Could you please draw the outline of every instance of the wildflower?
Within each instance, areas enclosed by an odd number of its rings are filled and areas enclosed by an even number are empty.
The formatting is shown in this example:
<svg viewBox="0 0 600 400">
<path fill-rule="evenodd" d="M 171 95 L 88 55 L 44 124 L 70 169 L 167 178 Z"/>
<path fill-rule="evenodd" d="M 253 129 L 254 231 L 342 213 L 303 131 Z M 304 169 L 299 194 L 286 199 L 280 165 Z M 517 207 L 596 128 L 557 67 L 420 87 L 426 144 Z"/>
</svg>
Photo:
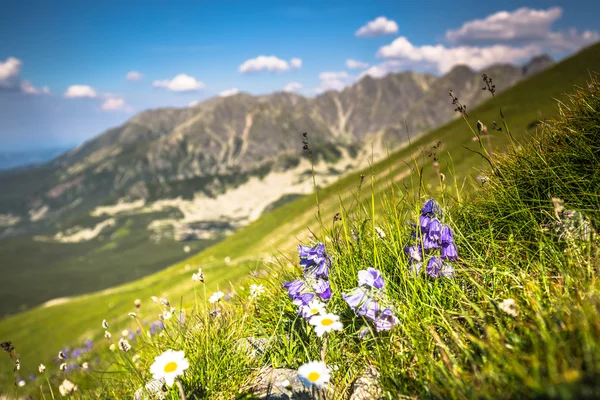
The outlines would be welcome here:
<svg viewBox="0 0 600 400">
<path fill-rule="evenodd" d="M 322 279 L 318 279 L 312 286 L 317 295 L 322 299 L 326 301 L 330 299 L 331 295 L 331 291 L 329 282 Z"/>
<path fill-rule="evenodd" d="M 309 321 L 310 324 L 315 326 L 315 332 L 318 337 L 322 337 L 324 333 L 328 333 L 334 330 L 341 331 L 343 327 L 343 323 L 339 322 L 340 317 L 336 315 L 331 313 L 326 314 L 313 316 Z"/>
<path fill-rule="evenodd" d="M 295 280 L 288 282 L 284 283 L 283 287 L 288 290 L 288 294 L 290 298 L 294 298 L 300 294 L 305 284 L 301 279 L 295 279 Z"/>
<path fill-rule="evenodd" d="M 394 314 L 392 310 L 388 307 L 383 310 L 375 320 L 375 324 L 377 332 L 384 331 L 388 331 L 392 329 L 394 325 L 398 324 L 399 322 L 398 318 Z"/>
<path fill-rule="evenodd" d="M 304 293 L 299 295 L 293 300 L 293 304 L 299 306 L 304 306 L 309 304 L 315 297 L 316 296 L 312 293 Z"/>
<path fill-rule="evenodd" d="M 380 239 L 384 239 L 386 237 L 386 233 L 379 227 L 375 227 L 375 229 Z"/>
<path fill-rule="evenodd" d="M 109 350 L 114 352 L 116 350 L 116 346 L 114 343 L 109 346 Z"/>
<path fill-rule="evenodd" d="M 67 358 L 64 352 L 63 351 L 59 351 L 58 356 L 59 359 L 61 360 L 65 360 Z"/>
<path fill-rule="evenodd" d="M 175 351 L 170 349 L 156 357 L 154 362 L 150 368 L 153 378 L 159 380 L 163 378 L 168 386 L 172 386 L 176 377 L 182 375 L 189 366 L 189 362 L 185 357 L 185 353 L 182 351 Z"/>
<path fill-rule="evenodd" d="M 183 247 L 183 251 L 186 253 L 189 253 L 191 250 L 190 246 L 187 246 L 187 245 Z"/>
<path fill-rule="evenodd" d="M 161 304 L 165 307 L 169 307 L 170 305 L 169 301 L 164 298 L 160 298 L 160 300 Z"/>
<path fill-rule="evenodd" d="M 129 351 L 131 348 L 131 346 L 127 339 L 121 338 L 118 343 L 119 349 L 125 352 Z"/>
<path fill-rule="evenodd" d="M 454 272 L 453 267 L 448 264 L 443 263 L 442 258 L 436 256 L 432 256 L 429 261 L 426 269 L 426 273 L 430 276 L 434 278 L 441 277 L 447 277 L 449 278 L 453 276 Z"/>
<path fill-rule="evenodd" d="M 405 249 L 406 252 L 412 260 L 417 261 L 421 261 L 422 259 L 422 255 L 421 257 L 422 252 L 420 248 L 420 246 L 410 246 Z"/>
<path fill-rule="evenodd" d="M 362 302 L 367 295 L 366 290 L 360 287 L 358 287 L 352 290 L 349 294 L 342 294 L 342 296 L 351 309 L 355 311 Z"/>
<path fill-rule="evenodd" d="M 139 309 L 141 306 L 141 301 L 140 299 L 136 299 L 134 302 L 135 307 Z"/>
<path fill-rule="evenodd" d="M 427 235 L 429 239 L 436 242 L 440 239 L 441 235 L 442 226 L 439 220 L 438 220 L 434 218 L 430 222 L 427 227 Z"/>
<path fill-rule="evenodd" d="M 421 215 L 424 216 L 433 216 L 441 214 L 441 210 L 439 206 L 435 200 L 431 199 L 430 199 L 423 204 L 421 211 Z"/>
<path fill-rule="evenodd" d="M 373 288 L 380 289 L 384 286 L 384 281 L 379 270 L 370 267 L 366 270 L 362 270 L 358 272 L 358 282 L 359 286 L 365 286 Z"/>
<path fill-rule="evenodd" d="M 249 288 L 251 297 L 254 298 L 255 298 L 264 293 L 265 291 L 265 289 L 263 285 L 261 284 L 257 285 L 255 284 L 251 284 Z"/>
<path fill-rule="evenodd" d="M 447 259 L 453 261 L 458 259 L 458 255 L 456 247 L 454 243 L 450 242 L 442 245 L 441 258 L 445 260 Z"/>
<path fill-rule="evenodd" d="M 319 388 L 323 388 L 329 382 L 330 378 L 330 370 L 324 362 L 318 361 L 312 361 L 302 365 L 298 370 L 299 378 L 305 386 L 310 387 L 315 386 Z"/>
<path fill-rule="evenodd" d="M 104 335 L 106 339 L 110 339 L 112 335 L 111 334 L 109 331 L 105 331 Z"/>
<path fill-rule="evenodd" d="M 211 295 L 208 302 L 212 304 L 218 302 L 224 297 L 224 293 L 221 291 L 217 291 Z"/>
<path fill-rule="evenodd" d="M 18 359 L 17 358 L 14 362 L 14 369 L 15 371 L 19 371 L 20 369 L 20 360 Z"/>
<path fill-rule="evenodd" d="M 137 316 L 137 314 L 135 312 L 132 312 L 128 313 L 129 316 L 133 318 L 136 318 Z"/>
<path fill-rule="evenodd" d="M 213 317 L 217 317 L 221 316 L 222 313 L 220 308 L 216 307 L 209 312 L 209 316 Z"/>
<path fill-rule="evenodd" d="M 46 369 L 45 365 L 44 364 L 40 364 L 38 368 L 38 369 L 40 373 L 44 373 Z"/>
<path fill-rule="evenodd" d="M 67 363 L 61 363 L 59 367 L 60 370 L 62 371 L 66 371 L 67 367 Z"/>
<path fill-rule="evenodd" d="M 173 315 L 172 311 L 166 310 L 161 314 L 159 316 L 162 320 L 166 320 L 170 319 Z"/>
<path fill-rule="evenodd" d="M 201 268 L 199 268 L 197 273 L 194 273 L 192 276 L 192 280 L 195 282 L 204 282 L 204 275 Z"/>
<path fill-rule="evenodd" d="M 302 307 L 301 310 L 302 316 L 305 318 L 309 318 L 312 316 L 325 313 L 325 304 L 318 300 L 313 300 L 307 305 Z"/>
<path fill-rule="evenodd" d="M 128 329 L 124 329 L 121 333 L 121 334 L 123 337 L 127 337 L 129 335 L 130 331 Z"/>
<path fill-rule="evenodd" d="M 62 396 L 66 396 L 71 394 L 76 391 L 77 391 L 77 386 L 68 380 L 66 378 L 61 384 L 59 387 L 59 391 Z"/>
<path fill-rule="evenodd" d="M 304 267 L 305 275 L 311 275 L 317 278 L 321 277 L 326 278 L 328 277 L 328 270 L 331 262 L 325 252 L 325 245 L 322 243 L 318 243 L 313 247 L 300 245 L 298 249 L 300 258 L 300 265 Z"/>
<path fill-rule="evenodd" d="M 446 225 L 443 225 L 442 230 L 441 228 L 440 240 L 442 244 L 454 243 L 453 242 L 453 235 L 452 231 L 450 227 Z"/>
<path fill-rule="evenodd" d="M 22 378 L 19 378 L 17 381 L 17 386 L 22 387 L 24 387 L 26 383 Z"/>
<path fill-rule="evenodd" d="M 499 304 L 499 308 L 506 313 L 512 316 L 513 317 L 517 317 L 518 315 L 518 311 L 516 303 L 514 299 L 510 298 L 503 301 Z"/>
<path fill-rule="evenodd" d="M 102 326 L 104 329 L 108 329 L 109 327 L 107 320 L 104 319 L 102 322 Z"/>
<path fill-rule="evenodd" d="M 85 363 L 82 363 L 81 367 L 82 369 L 87 371 L 88 369 L 89 371 L 89 363 L 87 362 L 83 362 Z"/>
<path fill-rule="evenodd" d="M 158 297 L 154 296 L 151 296 L 151 300 L 155 303 L 158 303 L 159 300 Z"/>
</svg>

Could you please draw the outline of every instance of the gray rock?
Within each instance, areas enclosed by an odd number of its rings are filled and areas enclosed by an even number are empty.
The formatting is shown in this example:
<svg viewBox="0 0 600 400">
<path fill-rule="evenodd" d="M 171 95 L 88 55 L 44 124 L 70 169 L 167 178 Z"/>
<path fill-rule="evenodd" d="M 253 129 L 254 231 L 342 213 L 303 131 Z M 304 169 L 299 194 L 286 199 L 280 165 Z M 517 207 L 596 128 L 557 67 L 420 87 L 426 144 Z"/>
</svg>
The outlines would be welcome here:
<svg viewBox="0 0 600 400">
<path fill-rule="evenodd" d="M 249 389 L 257 398 L 267 400 L 304 400 L 313 399 L 310 391 L 303 384 L 298 377 L 297 369 L 276 368 L 278 369 L 268 367 L 261 370 L 257 377 Z"/>
<path fill-rule="evenodd" d="M 161 379 L 161 380 L 152 379 L 147 383 L 144 388 L 139 388 L 134 394 L 134 400 L 161 400 L 165 399 L 166 395 L 165 385 L 165 381 Z"/>
<path fill-rule="evenodd" d="M 371 366 L 360 374 L 353 384 L 352 389 L 352 393 L 349 400 L 362 400 L 379 399 L 384 398 L 384 392 L 381 386 L 381 378 L 380 374 L 375 367 Z"/>
</svg>

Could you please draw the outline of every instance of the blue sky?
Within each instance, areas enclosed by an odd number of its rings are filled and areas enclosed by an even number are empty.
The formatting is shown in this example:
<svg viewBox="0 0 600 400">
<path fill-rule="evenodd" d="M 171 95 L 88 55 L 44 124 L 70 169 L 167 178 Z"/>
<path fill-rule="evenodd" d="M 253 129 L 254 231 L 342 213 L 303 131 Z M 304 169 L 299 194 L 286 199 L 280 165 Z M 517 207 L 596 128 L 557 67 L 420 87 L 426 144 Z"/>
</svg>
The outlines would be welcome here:
<svg viewBox="0 0 600 400">
<path fill-rule="evenodd" d="M 531 2 L 365 1 L 157 1 L 1 1 L 0 9 L 0 151 L 75 145 L 127 120 L 141 110 L 160 107 L 186 107 L 192 102 L 238 90 L 261 95 L 286 88 L 311 97 L 327 90 L 339 90 L 368 74 L 376 77 L 406 69 L 442 74 L 457 64 L 465 63 L 478 70 L 494 62 L 522 63 L 534 55 L 545 51 L 558 60 L 599 39 L 600 25 L 600 2 Z M 141 79 L 127 80 L 128 72 L 139 72 Z"/>
</svg>

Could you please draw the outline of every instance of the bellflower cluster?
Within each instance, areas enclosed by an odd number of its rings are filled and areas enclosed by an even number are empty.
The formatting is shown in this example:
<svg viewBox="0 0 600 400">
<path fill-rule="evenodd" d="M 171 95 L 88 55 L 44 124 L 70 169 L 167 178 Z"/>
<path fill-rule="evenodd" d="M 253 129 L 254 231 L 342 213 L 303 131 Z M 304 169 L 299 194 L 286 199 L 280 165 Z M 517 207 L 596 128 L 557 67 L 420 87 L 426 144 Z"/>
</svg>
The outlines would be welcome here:
<svg viewBox="0 0 600 400">
<path fill-rule="evenodd" d="M 379 270 L 370 267 L 366 270 L 362 270 L 358 272 L 358 287 L 354 288 L 348 293 L 342 295 L 344 299 L 357 316 L 361 316 L 370 320 L 374 323 L 376 331 L 378 332 L 391 330 L 399 321 L 385 297 L 384 285 L 385 283 Z M 367 332 L 363 329 L 362 336 Z"/>
<path fill-rule="evenodd" d="M 298 249 L 300 261 L 300 265 L 303 267 L 304 273 L 302 278 L 298 278 L 290 282 L 286 282 L 283 286 L 288 292 L 289 297 L 293 300 L 293 304 L 299 306 L 299 313 L 308 319 L 313 315 L 311 313 L 302 311 L 314 300 L 328 301 L 331 296 L 331 292 L 329 280 L 329 269 L 331 266 L 331 261 L 326 252 L 324 243 L 317 243 L 314 247 L 308 246 L 300 245 Z"/>
<path fill-rule="evenodd" d="M 454 276 L 454 269 L 450 262 L 458 259 L 457 249 L 454 243 L 452 230 L 449 226 L 441 223 L 440 220 L 442 212 L 440 207 L 432 198 L 424 203 L 420 213 L 418 224 L 414 226 L 413 237 L 417 239 L 417 245 L 410 246 L 405 249 L 410 258 L 410 266 L 415 275 L 419 275 L 420 271 L 426 266 L 425 270 L 426 274 L 433 278 L 442 277 L 446 277 L 450 278 Z"/>
</svg>

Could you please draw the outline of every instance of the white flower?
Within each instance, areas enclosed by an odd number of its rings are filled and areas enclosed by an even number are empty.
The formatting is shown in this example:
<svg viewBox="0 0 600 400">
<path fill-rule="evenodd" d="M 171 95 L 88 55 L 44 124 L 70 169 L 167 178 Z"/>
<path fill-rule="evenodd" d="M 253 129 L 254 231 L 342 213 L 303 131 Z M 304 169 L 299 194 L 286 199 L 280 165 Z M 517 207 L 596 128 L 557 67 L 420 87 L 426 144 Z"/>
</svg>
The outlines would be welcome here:
<svg viewBox="0 0 600 400">
<path fill-rule="evenodd" d="M 161 315 L 161 316 L 163 320 L 167 320 L 171 318 L 173 314 L 173 313 L 167 310 L 165 310 Z"/>
<path fill-rule="evenodd" d="M 20 369 L 20 361 L 18 358 L 16 361 L 15 359 L 14 367 L 16 371 L 19 371 Z"/>
<path fill-rule="evenodd" d="M 66 356 L 61 350 L 58 354 L 58 358 L 61 360 L 65 360 L 66 358 Z"/>
<path fill-rule="evenodd" d="M 386 233 L 379 227 L 375 227 L 375 229 L 378 235 L 381 239 L 384 239 L 386 237 Z"/>
<path fill-rule="evenodd" d="M 59 368 L 61 371 L 65 371 L 67 368 L 67 363 L 61 363 L 59 367 Z"/>
<path fill-rule="evenodd" d="M 322 337 L 324 333 L 328 333 L 334 330 L 341 331 L 343 327 L 343 323 L 339 322 L 340 317 L 336 315 L 331 313 L 326 314 L 313 316 L 308 323 L 315 326 L 315 332 L 318 337 Z"/>
<path fill-rule="evenodd" d="M 164 307 L 169 307 L 170 305 L 169 301 L 168 300 L 164 298 L 160 298 L 160 301 Z"/>
<path fill-rule="evenodd" d="M 158 297 L 155 296 L 151 296 L 152 301 L 156 303 L 158 303 L 159 300 Z"/>
<path fill-rule="evenodd" d="M 123 337 L 127 337 L 129 335 L 130 331 L 128 329 L 124 329 L 121 333 L 121 334 Z"/>
<path fill-rule="evenodd" d="M 40 364 L 38 368 L 38 369 L 40 373 L 44 373 L 46 368 L 44 364 Z"/>
<path fill-rule="evenodd" d="M 131 346 L 128 340 L 121 338 L 118 343 L 119 348 L 123 351 L 126 352 L 130 350 L 131 348 Z"/>
<path fill-rule="evenodd" d="M 518 313 L 517 306 L 515 300 L 511 298 L 512 299 L 507 299 L 503 301 L 499 304 L 499 308 L 506 313 L 512 316 L 513 317 L 517 317 Z"/>
<path fill-rule="evenodd" d="M 187 246 L 187 245 L 183 247 L 183 251 L 186 253 L 189 253 L 191 250 L 190 246 Z"/>
<path fill-rule="evenodd" d="M 305 386 L 310 387 L 314 385 L 319 388 L 323 388 L 330 380 L 330 370 L 324 362 L 318 361 L 312 361 L 302 365 L 298 370 L 299 378 Z"/>
<path fill-rule="evenodd" d="M 116 350 L 116 346 L 114 343 L 109 346 L 109 350 L 114 352 Z"/>
<path fill-rule="evenodd" d="M 66 396 L 72 393 L 77 390 L 77 386 L 68 380 L 66 378 L 59 387 L 59 392 L 60 392 L 62 396 Z"/>
<path fill-rule="evenodd" d="M 111 334 L 109 331 L 105 331 L 104 335 L 106 339 L 110 339 L 112 335 Z"/>
<path fill-rule="evenodd" d="M 107 320 L 104 319 L 102 322 L 102 326 L 104 329 L 108 329 L 109 327 Z"/>
<path fill-rule="evenodd" d="M 141 301 L 140 299 L 136 299 L 134 302 L 134 304 L 136 308 L 140 308 L 141 306 Z"/>
<path fill-rule="evenodd" d="M 88 370 L 89 368 L 89 364 L 88 362 L 84 362 L 81 366 L 82 369 L 84 370 Z"/>
<path fill-rule="evenodd" d="M 224 293 L 221 291 L 217 291 L 211 295 L 209 299 L 209 303 L 213 304 L 219 301 L 224 297 Z"/>
<path fill-rule="evenodd" d="M 163 378 L 168 386 L 172 386 L 176 377 L 182 375 L 189 366 L 189 362 L 185 357 L 185 353 L 182 351 L 176 351 L 169 349 L 159 356 L 156 357 L 154 362 L 150 368 L 153 378 L 159 380 Z"/>
<path fill-rule="evenodd" d="M 17 383 L 18 386 L 21 387 L 25 386 L 26 383 L 25 380 L 21 379 L 19 379 Z"/>
<path fill-rule="evenodd" d="M 130 312 L 128 315 L 133 318 L 136 318 L 137 316 L 138 315 L 134 312 Z"/>
<path fill-rule="evenodd" d="M 196 282 L 204 282 L 204 275 L 202 269 L 203 268 L 198 268 L 198 272 L 193 274 L 192 276 L 192 280 Z"/>
<path fill-rule="evenodd" d="M 261 284 L 257 285 L 255 284 L 251 284 L 249 288 L 251 298 L 255 298 L 264 293 L 265 291 L 265 289 L 263 285 Z"/>
<path fill-rule="evenodd" d="M 326 313 L 325 306 L 326 305 L 317 299 L 313 299 L 308 305 L 302 307 L 302 315 L 306 318 L 319 314 L 323 314 Z"/>
</svg>

